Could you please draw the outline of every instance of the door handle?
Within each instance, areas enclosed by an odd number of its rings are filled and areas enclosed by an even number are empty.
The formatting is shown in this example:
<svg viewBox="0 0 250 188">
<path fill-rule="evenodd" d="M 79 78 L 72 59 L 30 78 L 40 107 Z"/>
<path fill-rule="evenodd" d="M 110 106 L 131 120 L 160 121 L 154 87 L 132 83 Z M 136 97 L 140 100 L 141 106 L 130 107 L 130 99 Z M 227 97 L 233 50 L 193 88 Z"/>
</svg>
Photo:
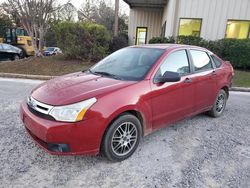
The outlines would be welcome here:
<svg viewBox="0 0 250 188">
<path fill-rule="evenodd" d="M 185 78 L 184 83 L 191 83 L 192 81 L 192 79 L 190 78 Z"/>
</svg>

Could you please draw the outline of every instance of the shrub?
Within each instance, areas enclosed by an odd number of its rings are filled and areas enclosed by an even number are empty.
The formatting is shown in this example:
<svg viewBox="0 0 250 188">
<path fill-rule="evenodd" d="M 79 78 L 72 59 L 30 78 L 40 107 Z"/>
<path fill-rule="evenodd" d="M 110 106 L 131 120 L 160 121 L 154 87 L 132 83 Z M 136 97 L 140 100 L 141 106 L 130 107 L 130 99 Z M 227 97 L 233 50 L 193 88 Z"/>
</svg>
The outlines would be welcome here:
<svg viewBox="0 0 250 188">
<path fill-rule="evenodd" d="M 93 61 L 97 61 L 103 58 L 108 52 L 109 48 L 109 44 L 111 40 L 111 38 L 110 34 L 106 28 L 105 26 L 97 24 L 89 23 L 85 25 L 87 26 L 86 27 L 90 35 L 90 36 L 92 43 L 92 47 L 90 51 L 90 59 Z"/>
<path fill-rule="evenodd" d="M 250 69 L 250 39 L 223 39 L 214 41 L 206 40 L 200 37 L 188 36 L 178 36 L 176 40 L 176 43 L 183 44 L 200 46 L 206 48 L 215 53 L 223 59 L 229 61 L 230 61 L 234 68 L 248 70 Z M 174 37 L 164 38 L 158 37 L 154 37 L 148 42 L 151 43 L 168 43 L 166 39 L 169 39 Z"/>
<path fill-rule="evenodd" d="M 173 37 L 153 37 L 153 38 L 149 40 L 150 45 L 151 44 L 164 43 L 175 43 L 175 38 Z"/>
<path fill-rule="evenodd" d="M 115 37 L 114 36 L 110 44 L 110 48 L 109 48 L 111 53 L 116 51 L 120 49 L 128 46 L 128 36 L 124 34 L 121 34 L 119 35 Z"/>
<path fill-rule="evenodd" d="M 196 46 L 200 45 L 200 43 L 204 40 L 200 37 L 190 36 L 178 36 L 177 39 L 177 43 L 181 44 L 194 45 L 198 45 Z"/>
<path fill-rule="evenodd" d="M 97 24 L 81 22 L 61 22 L 55 26 L 55 33 L 58 47 L 62 49 L 64 54 L 66 58 L 81 59 L 96 61 L 104 57 L 108 51 L 110 41 L 110 37 L 109 33 L 105 27 Z"/>
<path fill-rule="evenodd" d="M 250 69 L 250 39 L 223 39 L 218 41 L 218 45 L 221 47 L 221 51 L 219 55 L 225 59 L 230 61 L 234 68 L 242 69 L 247 70 L 245 69 Z"/>
</svg>

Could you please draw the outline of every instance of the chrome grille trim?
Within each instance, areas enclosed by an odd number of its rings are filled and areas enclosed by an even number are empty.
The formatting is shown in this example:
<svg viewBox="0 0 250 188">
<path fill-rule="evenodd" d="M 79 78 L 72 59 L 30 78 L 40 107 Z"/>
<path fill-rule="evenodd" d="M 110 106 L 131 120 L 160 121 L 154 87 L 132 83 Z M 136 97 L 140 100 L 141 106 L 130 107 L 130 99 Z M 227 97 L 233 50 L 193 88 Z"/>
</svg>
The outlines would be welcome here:
<svg viewBox="0 0 250 188">
<path fill-rule="evenodd" d="M 34 110 L 40 112 L 40 113 L 48 115 L 51 110 L 54 106 L 48 105 L 40 102 L 34 99 L 33 97 L 29 96 L 27 100 L 27 105 Z"/>
</svg>

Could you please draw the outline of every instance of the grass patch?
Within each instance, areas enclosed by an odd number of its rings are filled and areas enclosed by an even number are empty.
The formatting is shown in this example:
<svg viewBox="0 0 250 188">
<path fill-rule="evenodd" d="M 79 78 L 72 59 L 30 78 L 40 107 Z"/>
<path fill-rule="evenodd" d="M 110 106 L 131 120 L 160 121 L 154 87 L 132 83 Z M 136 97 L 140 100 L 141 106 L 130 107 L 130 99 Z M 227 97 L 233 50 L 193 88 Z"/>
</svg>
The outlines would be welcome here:
<svg viewBox="0 0 250 188">
<path fill-rule="evenodd" d="M 32 57 L 30 58 L 17 61 L 9 62 L 0 62 L 0 72 L 9 73 L 25 74 L 40 75 L 57 76 L 88 69 L 89 67 L 93 65 L 93 63 L 89 62 L 85 62 L 78 60 L 67 60 L 62 56 L 51 56 L 53 57 L 48 57 L 38 58 Z"/>
<path fill-rule="evenodd" d="M 66 74 L 79 71 L 85 70 L 92 66 L 95 63 L 81 61 L 79 60 L 67 60 L 62 56 L 53 56 L 51 57 L 47 57 L 39 58 L 31 57 L 31 58 L 18 61 L 8 62 L 0 62 L 0 72 L 8 73 L 29 74 L 36 75 L 40 75 L 57 76 Z M 240 87 L 249 87 L 250 89 L 250 70 L 249 72 L 245 71 L 235 70 L 235 75 L 233 81 L 233 86 Z"/>
<path fill-rule="evenodd" d="M 235 75 L 233 79 L 233 86 L 240 87 L 246 87 L 250 88 L 250 72 L 246 71 L 235 70 Z"/>
</svg>

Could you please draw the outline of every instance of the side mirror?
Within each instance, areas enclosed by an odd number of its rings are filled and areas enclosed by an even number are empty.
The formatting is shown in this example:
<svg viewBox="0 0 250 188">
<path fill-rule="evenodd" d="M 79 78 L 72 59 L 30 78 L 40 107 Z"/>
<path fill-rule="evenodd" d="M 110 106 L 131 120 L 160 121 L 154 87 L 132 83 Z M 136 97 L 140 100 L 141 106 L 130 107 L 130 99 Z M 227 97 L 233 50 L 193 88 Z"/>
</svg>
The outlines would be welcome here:
<svg viewBox="0 0 250 188">
<path fill-rule="evenodd" d="M 155 79 L 155 82 L 158 83 L 173 82 L 177 82 L 181 80 L 181 78 L 180 74 L 176 72 L 166 71 L 163 76 L 160 76 Z"/>
</svg>

